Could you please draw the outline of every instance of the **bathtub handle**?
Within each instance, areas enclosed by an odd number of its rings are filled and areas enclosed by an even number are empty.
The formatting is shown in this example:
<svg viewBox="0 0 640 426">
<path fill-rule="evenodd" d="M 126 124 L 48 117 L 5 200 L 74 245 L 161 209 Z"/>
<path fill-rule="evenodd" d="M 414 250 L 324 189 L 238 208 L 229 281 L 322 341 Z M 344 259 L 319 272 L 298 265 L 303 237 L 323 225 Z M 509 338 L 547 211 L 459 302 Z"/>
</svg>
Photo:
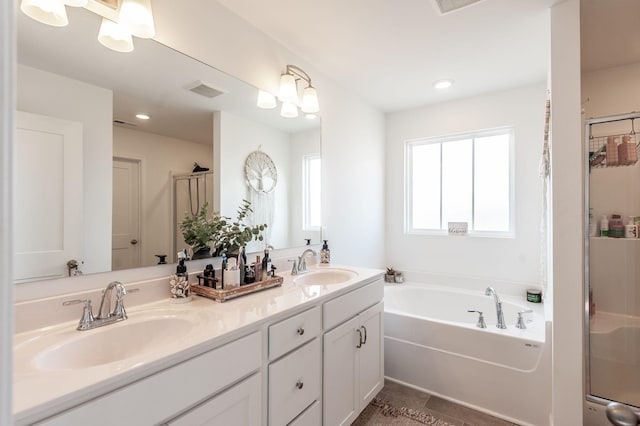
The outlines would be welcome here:
<svg viewBox="0 0 640 426">
<path fill-rule="evenodd" d="M 362 344 L 366 344 L 367 342 L 367 330 L 365 326 L 361 326 L 361 330 L 362 328 L 364 332 L 364 338 L 362 342 Z"/>
<path fill-rule="evenodd" d="M 528 313 L 532 313 L 533 311 L 532 309 L 529 309 L 518 312 L 517 311 L 518 318 L 517 316 L 516 328 L 522 329 L 526 329 L 527 328 L 523 318 L 523 314 Z"/>
<path fill-rule="evenodd" d="M 362 332 L 360 328 L 356 329 L 356 330 L 359 336 L 359 341 L 356 347 L 357 348 L 361 348 L 363 343 L 362 338 Z"/>
<path fill-rule="evenodd" d="M 479 328 L 487 328 L 485 320 L 482 311 L 474 310 L 468 310 L 467 312 L 471 313 L 474 312 L 479 314 L 478 321 L 475 325 Z"/>
</svg>

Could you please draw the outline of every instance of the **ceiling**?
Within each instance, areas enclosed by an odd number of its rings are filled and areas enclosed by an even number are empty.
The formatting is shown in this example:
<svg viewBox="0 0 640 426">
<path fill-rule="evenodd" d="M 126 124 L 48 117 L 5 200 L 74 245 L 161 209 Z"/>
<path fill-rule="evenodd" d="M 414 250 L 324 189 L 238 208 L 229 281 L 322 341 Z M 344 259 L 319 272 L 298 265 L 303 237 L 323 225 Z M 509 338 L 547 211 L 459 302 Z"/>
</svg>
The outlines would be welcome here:
<svg viewBox="0 0 640 426">
<path fill-rule="evenodd" d="M 543 81 L 547 78 L 549 35 L 549 8 L 563 0 L 484 0 L 443 15 L 438 9 L 434 0 L 261 0 L 217 0 L 223 5 L 316 67 L 325 74 L 383 111 L 391 112 Z M 581 43 L 582 69 L 586 72 L 640 62 L 640 0 L 581 0 Z M 436 91 L 431 82 L 443 78 L 455 79 L 454 87 L 444 91 Z M 452 0 L 452 4 L 469 2 Z"/>
<path fill-rule="evenodd" d="M 549 7 L 561 0 L 484 0 L 446 14 L 441 14 L 432 0 L 217 0 L 223 5 L 313 65 L 320 71 L 383 111 L 390 112 L 544 81 L 547 75 L 549 32 Z M 438 91 L 432 87 L 432 82 L 445 77 L 455 80 L 454 86 L 446 91 Z"/>
</svg>

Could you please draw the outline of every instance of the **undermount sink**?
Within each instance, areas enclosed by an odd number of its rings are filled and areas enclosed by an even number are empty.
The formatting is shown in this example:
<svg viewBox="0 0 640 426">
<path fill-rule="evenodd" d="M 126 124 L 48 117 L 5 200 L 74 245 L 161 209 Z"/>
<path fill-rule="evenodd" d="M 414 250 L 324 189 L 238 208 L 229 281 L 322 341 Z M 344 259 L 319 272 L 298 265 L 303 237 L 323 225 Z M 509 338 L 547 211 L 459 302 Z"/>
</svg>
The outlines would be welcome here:
<svg viewBox="0 0 640 426">
<path fill-rule="evenodd" d="M 56 371 L 88 368 L 119 361 L 135 356 L 161 349 L 187 334 L 194 327 L 190 321 L 172 316 L 157 316 L 134 321 L 128 320 L 115 324 L 87 331 L 75 331 L 71 334 L 44 347 L 35 353 L 33 357 L 32 366 L 37 369 L 42 370 Z"/>
<path fill-rule="evenodd" d="M 297 277 L 292 281 L 296 284 L 305 285 L 325 285 L 340 284 L 348 281 L 358 276 L 356 272 L 346 269 L 328 268 L 326 269 L 319 269 Z"/>
</svg>

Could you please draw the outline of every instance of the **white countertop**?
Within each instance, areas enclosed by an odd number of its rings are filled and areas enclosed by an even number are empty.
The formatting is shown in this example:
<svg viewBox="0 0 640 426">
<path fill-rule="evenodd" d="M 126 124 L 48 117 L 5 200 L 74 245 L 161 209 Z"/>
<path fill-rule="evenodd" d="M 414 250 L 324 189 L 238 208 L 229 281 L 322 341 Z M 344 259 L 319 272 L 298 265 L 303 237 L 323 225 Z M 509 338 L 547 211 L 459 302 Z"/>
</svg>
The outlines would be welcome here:
<svg viewBox="0 0 640 426">
<path fill-rule="evenodd" d="M 96 397 L 131 382 L 159 371 L 233 340 L 254 330 L 259 330 L 264 324 L 282 319 L 307 307 L 347 292 L 380 277 L 382 270 L 332 265 L 330 267 L 348 269 L 357 273 L 357 277 L 340 284 L 303 286 L 294 283 L 291 276 L 284 274 L 284 285 L 221 303 L 197 296 L 191 302 L 183 304 L 171 304 L 169 299 L 135 306 L 127 306 L 128 320 L 87 331 L 76 331 L 77 320 L 57 324 L 16 334 L 14 338 L 14 383 L 13 396 L 14 418 L 15 422 L 27 422 L 37 420 Z M 181 318 L 195 325 L 182 336 L 170 342 L 160 342 L 152 350 L 114 362 L 83 368 L 47 370 L 38 365 L 36 354 L 47 348 L 55 346 L 56 342 L 85 337 L 89 333 L 100 333 L 109 328 L 122 327 L 146 320 L 149 316 Z"/>
</svg>

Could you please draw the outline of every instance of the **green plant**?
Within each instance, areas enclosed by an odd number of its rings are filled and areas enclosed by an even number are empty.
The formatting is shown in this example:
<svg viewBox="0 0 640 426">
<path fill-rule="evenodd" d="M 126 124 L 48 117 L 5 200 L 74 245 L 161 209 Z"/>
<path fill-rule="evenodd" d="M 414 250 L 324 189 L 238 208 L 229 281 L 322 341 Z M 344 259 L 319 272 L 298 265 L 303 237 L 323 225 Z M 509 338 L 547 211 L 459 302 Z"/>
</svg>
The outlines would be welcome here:
<svg viewBox="0 0 640 426">
<path fill-rule="evenodd" d="M 387 267 L 386 270 L 386 275 L 395 275 L 396 273 L 396 272 L 393 267 Z"/>
<path fill-rule="evenodd" d="M 251 205 L 249 201 L 243 199 L 241 206 L 238 209 L 235 221 L 227 217 L 217 215 L 220 226 L 220 231 L 213 240 L 213 245 L 218 256 L 224 253 L 228 255 L 238 255 L 240 247 L 244 246 L 251 241 L 263 241 L 264 238 L 261 233 L 267 228 L 267 224 L 256 225 L 252 227 L 245 224 L 244 221 L 248 214 L 252 212 Z"/>
<path fill-rule="evenodd" d="M 183 220 L 180 224 L 180 228 L 183 234 L 184 241 L 191 246 L 194 252 L 206 248 L 211 248 L 210 244 L 213 240 L 214 236 L 218 234 L 221 229 L 221 225 L 220 221 L 214 218 L 220 214 L 208 215 L 208 203 L 205 202 L 197 215 L 193 217 L 186 213 Z"/>
<path fill-rule="evenodd" d="M 260 234 L 268 226 L 264 224 L 251 226 L 245 224 L 244 220 L 252 211 L 250 201 L 244 200 L 237 212 L 237 216 L 235 220 L 225 216 L 221 216 L 219 212 L 208 215 L 208 203 L 205 203 L 197 215 L 193 217 L 187 214 L 180 225 L 185 242 L 191 246 L 194 252 L 204 248 L 213 248 L 215 256 L 224 253 L 228 255 L 237 255 L 240 248 L 252 240 L 263 241 L 264 237 Z"/>
</svg>

